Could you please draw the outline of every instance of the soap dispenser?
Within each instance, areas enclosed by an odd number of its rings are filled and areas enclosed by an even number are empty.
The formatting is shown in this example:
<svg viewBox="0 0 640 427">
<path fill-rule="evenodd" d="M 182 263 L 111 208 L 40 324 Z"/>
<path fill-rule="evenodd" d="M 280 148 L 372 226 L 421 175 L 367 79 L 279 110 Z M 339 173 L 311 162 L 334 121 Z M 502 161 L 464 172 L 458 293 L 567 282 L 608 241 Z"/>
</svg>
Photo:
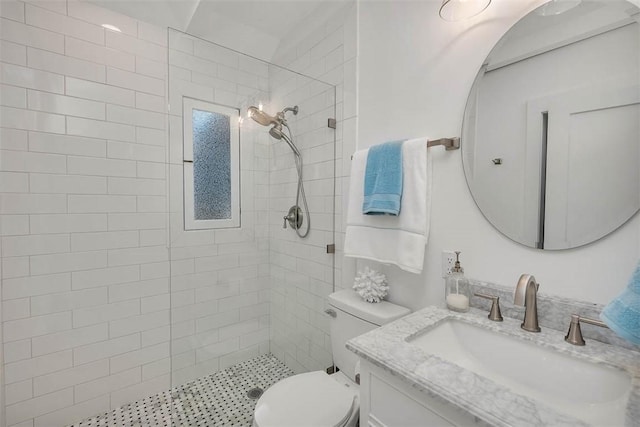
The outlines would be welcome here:
<svg viewBox="0 0 640 427">
<path fill-rule="evenodd" d="M 464 275 L 464 271 L 460 264 L 459 257 L 461 251 L 456 251 L 456 261 L 451 273 L 446 276 L 445 283 L 445 297 L 447 308 L 453 311 L 462 312 L 466 312 L 469 310 L 470 292 L 470 286 L 468 281 Z"/>
</svg>

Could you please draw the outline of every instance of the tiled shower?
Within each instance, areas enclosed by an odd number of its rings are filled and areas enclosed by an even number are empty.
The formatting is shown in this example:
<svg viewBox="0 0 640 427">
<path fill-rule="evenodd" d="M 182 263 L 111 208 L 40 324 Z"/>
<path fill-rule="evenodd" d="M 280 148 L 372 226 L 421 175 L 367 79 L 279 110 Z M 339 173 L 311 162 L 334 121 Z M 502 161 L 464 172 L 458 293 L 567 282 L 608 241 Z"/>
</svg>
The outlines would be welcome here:
<svg viewBox="0 0 640 427">
<path fill-rule="evenodd" d="M 331 366 L 327 319 L 323 316 L 326 295 L 341 284 L 341 269 L 327 249 L 329 243 L 341 248 L 343 177 L 348 174 L 343 161 L 354 143 L 353 83 L 347 70 L 355 64 L 354 5 L 298 43 L 282 47 L 273 58 L 293 71 L 269 64 L 180 31 L 157 27 L 82 1 L 0 1 L 0 104 L 0 221 L 2 268 L 2 388 L 5 426 L 61 426 L 77 422 L 270 353 L 295 373 Z M 182 97 L 237 108 L 240 113 L 240 172 L 241 228 L 184 231 Z M 293 157 L 286 144 L 270 138 L 266 129 L 246 118 L 246 107 L 260 103 L 267 112 L 298 104 L 301 114 L 290 119 L 295 141 L 302 151 L 312 224 L 311 235 L 301 241 L 291 229 L 282 229 L 282 217 L 294 202 L 296 179 Z M 327 128 L 327 118 L 338 119 L 338 130 Z M 119 33 L 101 27 L 104 22 L 120 28 Z"/>
</svg>

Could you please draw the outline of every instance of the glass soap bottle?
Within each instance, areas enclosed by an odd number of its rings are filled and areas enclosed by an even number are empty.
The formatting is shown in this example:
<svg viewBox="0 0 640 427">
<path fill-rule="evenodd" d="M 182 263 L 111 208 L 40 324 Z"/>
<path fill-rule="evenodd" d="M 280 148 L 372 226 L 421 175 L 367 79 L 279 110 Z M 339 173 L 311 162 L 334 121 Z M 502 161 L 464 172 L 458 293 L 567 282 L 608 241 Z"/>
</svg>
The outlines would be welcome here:
<svg viewBox="0 0 640 427">
<path fill-rule="evenodd" d="M 456 251 L 456 261 L 451 273 L 446 276 L 445 283 L 445 297 L 447 308 L 453 311 L 462 312 L 466 312 L 469 310 L 470 292 L 469 282 L 464 275 L 464 271 L 459 262 L 459 256 L 461 252 Z"/>
</svg>

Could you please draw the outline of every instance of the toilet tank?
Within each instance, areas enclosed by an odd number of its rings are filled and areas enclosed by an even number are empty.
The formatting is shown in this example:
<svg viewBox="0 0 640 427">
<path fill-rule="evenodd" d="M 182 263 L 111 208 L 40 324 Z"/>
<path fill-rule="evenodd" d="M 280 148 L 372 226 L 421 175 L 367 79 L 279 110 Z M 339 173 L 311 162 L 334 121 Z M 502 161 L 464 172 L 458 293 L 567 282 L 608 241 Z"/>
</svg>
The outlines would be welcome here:
<svg viewBox="0 0 640 427">
<path fill-rule="evenodd" d="M 355 369 L 358 357 L 345 347 L 346 341 L 406 315 L 410 313 L 410 309 L 385 301 L 377 303 L 366 303 L 355 291 L 348 289 L 330 294 L 328 298 L 330 307 L 336 312 L 336 318 L 331 317 L 330 326 L 331 341 L 334 363 L 338 368 L 352 380 L 355 381 Z"/>
</svg>

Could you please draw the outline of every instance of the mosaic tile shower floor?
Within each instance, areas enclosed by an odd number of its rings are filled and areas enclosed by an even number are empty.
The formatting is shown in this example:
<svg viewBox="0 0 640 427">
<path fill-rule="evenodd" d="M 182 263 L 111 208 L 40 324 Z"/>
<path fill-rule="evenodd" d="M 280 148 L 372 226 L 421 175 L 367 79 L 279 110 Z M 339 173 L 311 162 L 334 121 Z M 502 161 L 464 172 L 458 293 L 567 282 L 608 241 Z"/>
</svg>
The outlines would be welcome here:
<svg viewBox="0 0 640 427">
<path fill-rule="evenodd" d="M 256 386 L 264 390 L 278 381 L 294 374 L 289 368 L 269 353 L 207 376 L 133 403 L 127 404 L 112 411 L 80 422 L 70 427 L 149 427 L 153 426 L 168 427 L 188 426 L 205 427 L 220 426 L 251 427 L 254 408 L 257 401 L 248 397 L 247 392 Z"/>
</svg>

